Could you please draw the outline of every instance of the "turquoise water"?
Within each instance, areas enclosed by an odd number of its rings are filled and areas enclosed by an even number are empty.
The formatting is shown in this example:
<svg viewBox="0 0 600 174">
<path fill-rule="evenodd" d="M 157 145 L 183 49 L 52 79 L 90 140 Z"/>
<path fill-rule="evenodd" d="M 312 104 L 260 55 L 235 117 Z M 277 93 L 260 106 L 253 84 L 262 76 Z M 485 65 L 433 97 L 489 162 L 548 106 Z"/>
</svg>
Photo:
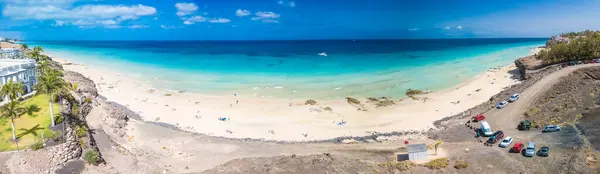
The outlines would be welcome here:
<svg viewBox="0 0 600 174">
<path fill-rule="evenodd" d="M 342 98 L 347 96 L 362 97 L 379 96 L 402 97 L 408 88 L 438 90 L 454 86 L 481 73 L 490 68 L 500 67 L 510 64 L 517 58 L 528 55 L 531 49 L 545 44 L 545 39 L 456 39 L 454 40 L 398 40 L 320 41 L 161 41 L 45 41 L 26 42 L 31 46 L 41 45 L 51 55 L 94 66 L 99 66 L 124 73 L 148 81 L 158 88 L 187 91 L 213 95 L 230 95 L 234 93 L 249 96 L 260 96 L 286 98 Z M 319 52 L 326 52 L 328 56 L 318 56 Z"/>
</svg>

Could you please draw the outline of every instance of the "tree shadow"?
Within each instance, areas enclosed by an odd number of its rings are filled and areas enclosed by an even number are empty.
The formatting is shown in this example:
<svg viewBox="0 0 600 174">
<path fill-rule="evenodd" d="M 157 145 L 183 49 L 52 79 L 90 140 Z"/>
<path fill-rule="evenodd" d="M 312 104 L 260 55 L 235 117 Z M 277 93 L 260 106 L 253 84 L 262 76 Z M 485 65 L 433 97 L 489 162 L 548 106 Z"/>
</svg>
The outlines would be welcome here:
<svg viewBox="0 0 600 174">
<path fill-rule="evenodd" d="M 35 126 L 30 129 L 22 128 L 18 130 L 25 131 L 17 135 L 17 139 L 19 139 L 24 136 L 30 134 L 32 134 L 34 136 L 38 136 L 37 130 L 42 130 L 45 128 L 40 128 L 40 125 L 39 124 Z"/>
<path fill-rule="evenodd" d="M 30 105 L 26 107 L 26 111 L 27 115 L 28 115 L 33 118 L 34 118 L 38 115 L 34 114 L 38 112 L 42 109 L 41 108 L 34 104 Z"/>
</svg>

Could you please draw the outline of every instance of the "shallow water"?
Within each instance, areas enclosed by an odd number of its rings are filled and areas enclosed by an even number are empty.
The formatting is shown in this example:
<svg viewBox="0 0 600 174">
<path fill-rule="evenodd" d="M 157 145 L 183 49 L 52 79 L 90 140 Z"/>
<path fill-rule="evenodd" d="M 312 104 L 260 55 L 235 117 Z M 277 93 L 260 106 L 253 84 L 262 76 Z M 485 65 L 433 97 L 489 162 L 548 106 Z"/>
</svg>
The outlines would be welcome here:
<svg viewBox="0 0 600 174">
<path fill-rule="evenodd" d="M 348 96 L 362 97 L 375 96 L 402 97 L 408 88 L 437 90 L 454 86 L 483 72 L 488 69 L 508 65 L 516 58 L 529 54 L 530 49 L 544 44 L 544 39 L 449 39 L 444 40 L 406 40 L 284 41 L 38 41 L 26 42 L 32 46 L 41 45 L 51 55 L 90 65 L 113 69 L 146 80 L 159 88 L 220 95 L 229 95 L 233 94 L 293 98 L 340 98 Z M 326 52 L 328 56 L 318 56 L 322 52 Z"/>
</svg>

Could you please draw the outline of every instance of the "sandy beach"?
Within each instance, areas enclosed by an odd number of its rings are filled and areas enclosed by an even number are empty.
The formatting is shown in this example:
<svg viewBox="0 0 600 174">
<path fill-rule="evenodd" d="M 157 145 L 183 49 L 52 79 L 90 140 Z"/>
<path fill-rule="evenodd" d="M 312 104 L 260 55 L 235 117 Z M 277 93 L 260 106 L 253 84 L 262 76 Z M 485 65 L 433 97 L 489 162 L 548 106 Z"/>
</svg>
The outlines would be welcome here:
<svg viewBox="0 0 600 174">
<path fill-rule="evenodd" d="M 110 101 L 119 103 L 138 113 L 145 121 L 166 123 L 174 125 L 183 130 L 214 136 L 233 138 L 248 138 L 281 141 L 305 141 L 324 140 L 341 137 L 354 136 L 365 136 L 377 133 L 427 130 L 433 128 L 433 122 L 443 118 L 465 112 L 470 108 L 488 100 L 492 96 L 512 85 L 519 83 L 512 73 L 517 68 L 513 65 L 491 69 L 455 87 L 419 96 L 415 99 L 394 99 L 395 105 L 386 107 L 376 107 L 366 99 L 359 98 L 362 106 L 352 105 L 345 100 L 339 100 L 317 101 L 317 105 L 305 105 L 306 100 L 294 100 L 274 98 L 265 98 L 249 96 L 232 92 L 231 96 L 210 96 L 210 94 L 196 94 L 152 88 L 150 84 L 117 72 L 97 67 L 92 67 L 68 60 L 70 59 L 53 57 L 56 61 L 61 62 L 66 70 L 78 72 L 91 79 L 96 83 L 99 93 Z M 332 111 L 327 111 L 325 107 L 330 107 Z M 367 111 L 357 110 L 364 107 Z"/>
</svg>

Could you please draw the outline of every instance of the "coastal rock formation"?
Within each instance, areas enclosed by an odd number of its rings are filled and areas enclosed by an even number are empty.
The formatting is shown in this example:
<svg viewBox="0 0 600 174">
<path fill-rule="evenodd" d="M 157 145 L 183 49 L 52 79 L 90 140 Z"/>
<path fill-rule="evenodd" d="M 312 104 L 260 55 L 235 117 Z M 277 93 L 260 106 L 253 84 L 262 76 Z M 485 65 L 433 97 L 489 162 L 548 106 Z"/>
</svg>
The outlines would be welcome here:
<svg viewBox="0 0 600 174">
<path fill-rule="evenodd" d="M 95 83 L 91 80 L 78 73 L 70 71 L 65 71 L 64 74 L 64 79 L 68 82 L 72 84 L 77 84 L 77 88 L 76 91 L 81 94 L 87 98 L 94 98 L 99 95 L 98 94 Z"/>
<path fill-rule="evenodd" d="M 48 148 L 48 156 L 50 159 L 49 165 L 53 167 L 54 170 L 50 170 L 53 171 L 57 168 L 54 167 L 61 167 L 69 160 L 76 159 L 80 157 L 82 153 L 82 149 L 79 144 L 79 142 L 74 130 L 70 126 L 66 126 L 66 132 L 65 136 L 66 138 L 66 142 L 62 144 L 52 147 Z"/>
<path fill-rule="evenodd" d="M 121 137 L 124 137 L 126 133 L 123 129 L 126 126 L 130 116 L 134 116 L 132 115 L 135 114 L 125 107 L 119 105 L 115 103 L 111 103 L 109 102 L 105 105 L 104 110 L 105 108 L 105 113 L 108 113 L 104 121 L 106 123 L 112 128 L 113 128 L 113 133 Z"/>
</svg>

